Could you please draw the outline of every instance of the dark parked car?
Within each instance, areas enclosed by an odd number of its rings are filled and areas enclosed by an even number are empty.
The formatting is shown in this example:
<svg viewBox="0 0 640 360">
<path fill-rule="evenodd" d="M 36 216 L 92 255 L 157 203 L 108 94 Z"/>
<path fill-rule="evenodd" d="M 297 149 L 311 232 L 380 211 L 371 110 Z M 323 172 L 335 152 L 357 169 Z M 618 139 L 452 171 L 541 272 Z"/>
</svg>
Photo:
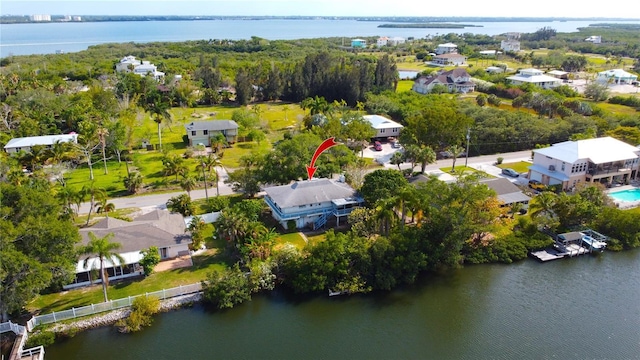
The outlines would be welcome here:
<svg viewBox="0 0 640 360">
<path fill-rule="evenodd" d="M 519 177 L 519 173 L 514 170 L 510 168 L 505 168 L 503 169 L 502 170 L 502 174 L 505 175 L 513 177 Z"/>
<path fill-rule="evenodd" d="M 375 143 L 374 141 L 374 146 L 373 146 L 376 151 L 382 151 L 382 146 L 380 142 L 376 141 Z"/>
</svg>

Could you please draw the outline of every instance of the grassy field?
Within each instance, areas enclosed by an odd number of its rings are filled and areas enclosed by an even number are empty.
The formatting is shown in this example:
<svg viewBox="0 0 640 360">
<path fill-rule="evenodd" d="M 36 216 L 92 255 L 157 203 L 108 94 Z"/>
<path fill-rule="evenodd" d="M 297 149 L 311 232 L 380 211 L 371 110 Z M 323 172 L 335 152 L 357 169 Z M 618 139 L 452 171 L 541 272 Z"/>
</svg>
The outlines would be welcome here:
<svg viewBox="0 0 640 360">
<path fill-rule="evenodd" d="M 483 178 L 493 178 L 495 177 L 489 174 L 464 165 L 458 165 L 454 167 L 454 172 L 452 173 L 452 169 L 450 166 L 439 168 L 439 170 L 444 171 L 442 172 L 446 173 L 453 174 L 454 176 L 462 174 L 477 174 L 481 176 Z M 464 159 L 462 159 L 462 162 L 464 162 Z"/>
<path fill-rule="evenodd" d="M 528 172 L 528 167 L 532 165 L 532 163 L 521 161 L 520 162 L 510 163 L 505 163 L 497 165 L 496 166 L 502 169 L 506 168 L 510 168 L 514 170 L 519 173 L 523 173 Z"/>
<path fill-rule="evenodd" d="M 278 250 L 288 243 L 293 244 L 297 248 L 301 250 L 305 247 L 307 243 L 303 238 L 297 231 L 293 233 L 283 234 L 279 236 L 276 240 L 276 245 L 274 246 L 274 250 Z"/>
</svg>

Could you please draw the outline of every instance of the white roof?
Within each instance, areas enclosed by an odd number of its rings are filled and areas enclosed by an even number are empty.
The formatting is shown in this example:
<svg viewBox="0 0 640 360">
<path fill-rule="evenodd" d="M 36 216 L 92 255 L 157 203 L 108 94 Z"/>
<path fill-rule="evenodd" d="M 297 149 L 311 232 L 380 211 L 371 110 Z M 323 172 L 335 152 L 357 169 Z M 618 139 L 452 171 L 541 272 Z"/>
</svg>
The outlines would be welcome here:
<svg viewBox="0 0 640 360">
<path fill-rule="evenodd" d="M 52 135 L 40 136 L 17 138 L 11 139 L 4 147 L 4 149 L 16 148 L 29 147 L 36 145 L 41 145 L 46 146 L 55 144 L 57 142 L 68 142 L 70 141 L 77 142 L 77 134 L 63 134 L 59 135 Z"/>
<path fill-rule="evenodd" d="M 560 76 L 568 74 L 568 72 L 557 70 L 552 70 L 547 72 L 548 74 Z"/>
<path fill-rule="evenodd" d="M 604 71 L 598 73 L 598 76 L 603 77 L 611 77 L 623 79 L 626 78 L 637 79 L 637 75 L 632 74 L 623 70 L 624 69 L 613 69 Z"/>
<path fill-rule="evenodd" d="M 366 115 L 362 117 L 369 122 L 374 129 L 378 129 L 399 128 L 403 128 L 403 125 L 395 122 L 383 116 L 377 115 Z"/>
<path fill-rule="evenodd" d="M 564 142 L 555 144 L 550 147 L 534 150 L 537 153 L 572 164 L 579 160 L 589 160 L 596 164 L 633 159 L 639 157 L 640 151 L 635 147 L 619 140 L 609 137 Z"/>
<path fill-rule="evenodd" d="M 507 77 L 507 79 L 530 83 L 556 82 L 560 82 L 560 80 L 554 77 L 553 77 L 546 75 L 537 75 L 529 76 L 517 74 L 512 76 Z"/>
<path fill-rule="evenodd" d="M 444 44 L 439 44 L 438 47 L 449 47 L 449 48 L 453 47 L 457 48 L 457 45 L 452 43 L 446 43 Z"/>
<path fill-rule="evenodd" d="M 197 215 L 205 224 L 210 224 L 216 222 L 219 217 L 221 213 L 222 212 L 210 212 L 212 213 L 208 213 Z M 191 223 L 194 217 L 195 216 L 186 216 L 188 217 L 184 217 L 185 226 L 188 227 Z"/>
</svg>

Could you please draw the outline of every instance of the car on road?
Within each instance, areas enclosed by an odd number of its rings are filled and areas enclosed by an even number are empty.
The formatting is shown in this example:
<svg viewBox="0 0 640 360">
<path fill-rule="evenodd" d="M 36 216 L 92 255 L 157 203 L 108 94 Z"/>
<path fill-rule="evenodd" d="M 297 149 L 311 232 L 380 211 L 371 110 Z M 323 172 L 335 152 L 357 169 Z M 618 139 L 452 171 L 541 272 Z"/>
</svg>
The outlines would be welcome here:
<svg viewBox="0 0 640 360">
<path fill-rule="evenodd" d="M 375 141 L 374 144 L 374 150 L 378 151 L 382 151 L 382 145 L 379 141 Z"/>
<path fill-rule="evenodd" d="M 502 170 L 502 174 L 505 175 L 512 177 L 519 177 L 519 173 L 514 170 L 510 168 L 505 168 L 503 169 Z"/>
<path fill-rule="evenodd" d="M 543 190 L 547 187 L 539 181 L 537 180 L 532 180 L 534 179 L 530 180 L 529 181 L 528 186 L 533 189 L 538 190 Z"/>
</svg>

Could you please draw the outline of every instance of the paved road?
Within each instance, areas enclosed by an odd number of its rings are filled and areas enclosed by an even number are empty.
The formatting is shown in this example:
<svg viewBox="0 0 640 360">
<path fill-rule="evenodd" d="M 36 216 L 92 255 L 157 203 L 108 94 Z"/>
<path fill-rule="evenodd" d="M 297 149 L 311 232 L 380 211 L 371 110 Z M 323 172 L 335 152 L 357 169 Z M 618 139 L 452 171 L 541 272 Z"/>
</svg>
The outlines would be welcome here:
<svg viewBox="0 0 640 360">
<path fill-rule="evenodd" d="M 159 208 L 166 208 L 166 203 L 168 199 L 177 195 L 185 193 L 183 190 L 178 192 L 144 195 L 132 197 L 110 199 L 117 209 L 130 208 L 135 207 L 144 209 Z M 492 155 L 487 155 L 475 157 L 468 158 L 468 166 L 499 176 L 499 170 L 492 166 L 496 161 L 497 157 L 502 157 L 505 163 L 531 159 L 531 150 L 524 151 Z M 228 195 L 234 193 L 230 186 L 223 182 L 229 177 L 225 169 L 220 168 L 218 169 L 221 179 L 219 183 L 221 195 Z M 450 159 L 443 159 L 427 166 L 425 172 L 434 171 L 442 167 L 452 166 L 453 161 Z M 191 192 L 191 199 L 205 199 L 205 192 L 203 188 L 202 190 L 195 190 Z M 84 214 L 88 213 L 89 209 L 89 203 L 82 203 L 79 213 Z M 209 197 L 216 196 L 216 189 L 212 188 L 208 190 Z M 455 165 L 464 165 L 466 158 L 459 158 Z M 397 168 L 397 166 L 386 163 L 384 166 L 388 168 Z M 403 164 L 400 168 L 408 168 L 409 164 Z"/>
</svg>

